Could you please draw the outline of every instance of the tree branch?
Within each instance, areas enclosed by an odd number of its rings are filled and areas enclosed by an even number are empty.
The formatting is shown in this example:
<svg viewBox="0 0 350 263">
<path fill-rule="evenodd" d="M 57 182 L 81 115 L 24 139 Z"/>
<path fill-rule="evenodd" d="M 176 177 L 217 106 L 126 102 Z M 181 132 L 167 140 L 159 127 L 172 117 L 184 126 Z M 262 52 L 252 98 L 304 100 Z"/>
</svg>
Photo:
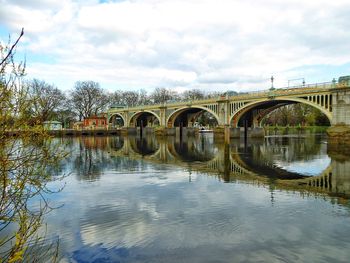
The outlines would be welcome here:
<svg viewBox="0 0 350 263">
<path fill-rule="evenodd" d="M 20 39 L 24 34 L 24 28 L 22 28 L 20 35 L 10 49 L 8 53 L 4 59 L 0 62 L 0 66 L 2 66 L 5 61 L 9 58 L 12 53 L 14 49 L 18 43 Z"/>
</svg>

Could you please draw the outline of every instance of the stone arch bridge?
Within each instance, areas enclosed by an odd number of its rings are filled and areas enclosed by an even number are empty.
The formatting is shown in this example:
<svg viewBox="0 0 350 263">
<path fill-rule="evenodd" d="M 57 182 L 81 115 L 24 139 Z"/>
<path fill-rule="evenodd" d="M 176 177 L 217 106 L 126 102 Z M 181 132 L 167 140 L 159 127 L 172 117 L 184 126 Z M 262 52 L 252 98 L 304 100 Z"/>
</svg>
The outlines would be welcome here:
<svg viewBox="0 0 350 263">
<path fill-rule="evenodd" d="M 195 123 L 200 115 L 204 112 L 208 112 L 212 119 L 216 122 L 218 127 L 226 127 L 230 128 L 230 137 L 239 137 L 242 131 L 242 127 L 249 131 L 250 136 L 259 136 L 264 131 L 261 127 L 261 121 L 267 114 L 280 107 L 290 104 L 301 103 L 309 105 L 320 110 L 328 118 L 331 125 L 343 124 L 350 125 L 350 81 L 337 83 L 334 81 L 329 83 L 313 84 L 305 86 L 262 91 L 232 96 L 225 96 L 211 99 L 151 105 L 142 105 L 134 107 L 116 108 L 112 108 L 108 110 L 108 117 L 110 125 L 115 127 L 115 120 L 118 120 L 118 126 L 125 129 L 129 132 L 133 132 L 146 130 L 151 131 L 156 127 L 164 131 L 165 134 L 170 135 L 176 134 L 177 128 L 185 128 L 189 132 L 194 130 Z"/>
</svg>

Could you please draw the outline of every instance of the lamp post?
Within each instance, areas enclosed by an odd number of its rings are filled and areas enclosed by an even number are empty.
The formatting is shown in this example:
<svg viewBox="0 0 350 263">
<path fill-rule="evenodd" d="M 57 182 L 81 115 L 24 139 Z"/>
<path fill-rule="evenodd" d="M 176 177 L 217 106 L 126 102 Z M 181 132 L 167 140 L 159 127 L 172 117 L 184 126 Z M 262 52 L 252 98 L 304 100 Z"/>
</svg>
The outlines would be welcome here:
<svg viewBox="0 0 350 263">
<path fill-rule="evenodd" d="M 275 77 L 271 76 L 271 86 L 270 90 L 274 90 L 273 81 L 274 83 L 274 78 Z"/>
</svg>

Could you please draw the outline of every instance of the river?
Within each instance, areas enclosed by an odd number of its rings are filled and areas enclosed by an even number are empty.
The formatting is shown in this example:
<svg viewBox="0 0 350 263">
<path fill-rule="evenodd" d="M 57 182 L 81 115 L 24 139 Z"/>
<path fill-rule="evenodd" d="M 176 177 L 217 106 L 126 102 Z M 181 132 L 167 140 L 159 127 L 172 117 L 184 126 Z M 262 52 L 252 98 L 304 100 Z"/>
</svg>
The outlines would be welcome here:
<svg viewBox="0 0 350 263">
<path fill-rule="evenodd" d="M 45 217 L 47 239 L 56 238 L 60 240 L 59 252 L 60 262 L 350 262 L 350 156 L 346 149 L 331 147 L 324 136 L 286 137 L 268 137 L 259 140 L 233 141 L 228 145 L 208 134 L 195 137 L 158 139 L 154 137 L 89 137 L 56 139 L 61 143 L 67 144 L 66 149 L 72 153 L 61 164 L 60 172 L 67 175 L 62 182 L 54 182 L 49 186 L 56 188 L 65 183 L 64 189 L 60 192 L 49 196 L 50 203 L 57 207 Z"/>
</svg>

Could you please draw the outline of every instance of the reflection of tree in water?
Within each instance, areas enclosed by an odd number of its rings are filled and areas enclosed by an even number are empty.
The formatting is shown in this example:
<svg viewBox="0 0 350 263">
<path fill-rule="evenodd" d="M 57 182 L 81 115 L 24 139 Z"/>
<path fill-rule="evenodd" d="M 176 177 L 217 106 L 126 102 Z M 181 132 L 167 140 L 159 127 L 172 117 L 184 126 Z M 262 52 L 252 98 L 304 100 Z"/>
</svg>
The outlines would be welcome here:
<svg viewBox="0 0 350 263">
<path fill-rule="evenodd" d="M 124 137 L 82 137 L 80 138 L 74 138 L 69 144 L 69 148 L 72 153 L 71 158 L 75 158 L 72 163 L 72 159 L 66 160 L 66 164 L 62 164 L 68 167 L 70 163 L 74 166 L 70 169 L 75 172 L 78 179 L 81 180 L 86 180 L 90 181 L 99 180 L 105 170 L 126 170 L 130 167 L 135 166 L 135 162 L 126 158 L 110 156 L 110 150 L 116 151 L 122 149 L 124 144 Z"/>
<path fill-rule="evenodd" d="M 175 150 L 180 158 L 184 161 L 189 162 L 199 161 L 200 162 L 206 162 L 211 160 L 214 159 L 217 150 L 214 146 L 213 148 L 213 143 L 211 139 L 207 137 L 203 136 L 202 136 L 197 140 L 190 139 L 188 140 L 183 140 L 179 142 L 175 143 Z"/>
<path fill-rule="evenodd" d="M 295 179 L 305 177 L 305 175 L 295 172 L 286 171 L 283 167 L 279 167 L 276 163 L 276 161 L 281 161 L 287 163 L 291 163 L 301 161 L 306 162 L 322 156 L 321 146 L 322 148 L 321 137 L 311 136 L 306 138 L 297 138 L 275 137 L 266 138 L 265 141 L 255 142 L 248 145 L 244 148 L 241 147 L 238 149 L 240 157 L 247 166 L 253 171 L 273 177 L 284 179 Z"/>
<path fill-rule="evenodd" d="M 288 162 L 299 161 L 306 161 L 314 159 L 320 152 L 322 144 L 321 143 L 321 137 L 317 136 L 310 136 L 305 138 L 271 137 L 266 139 L 265 144 L 259 146 L 260 150 L 256 149 L 258 151 L 268 160 L 274 159 L 276 155 L 281 159 Z"/>
<path fill-rule="evenodd" d="M 77 155 L 74 161 L 74 169 L 79 179 L 87 180 L 91 180 L 91 181 L 99 179 L 101 177 L 103 166 L 109 159 L 108 153 L 102 150 L 106 148 L 106 137 L 84 137 L 79 140 L 78 150 Z"/>
</svg>

